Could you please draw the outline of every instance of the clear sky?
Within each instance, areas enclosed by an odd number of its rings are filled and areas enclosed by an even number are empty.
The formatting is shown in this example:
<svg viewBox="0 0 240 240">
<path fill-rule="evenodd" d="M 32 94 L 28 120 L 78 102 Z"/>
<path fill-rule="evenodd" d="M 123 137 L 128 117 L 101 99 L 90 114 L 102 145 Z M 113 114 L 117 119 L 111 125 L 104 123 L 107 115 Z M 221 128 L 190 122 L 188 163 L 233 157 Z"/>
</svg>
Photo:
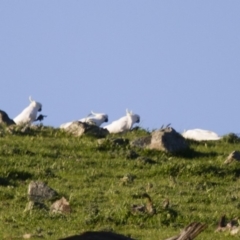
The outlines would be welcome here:
<svg viewBox="0 0 240 240">
<path fill-rule="evenodd" d="M 120 0 L 45 0 L 37 1 L 1 0 L 0 5 L 0 71 L 1 109 L 6 111 L 12 119 L 21 112 L 29 103 L 29 96 L 43 104 L 43 114 L 48 115 L 44 121 L 45 125 L 57 127 L 62 123 L 84 117 L 91 111 L 108 113 L 110 122 L 124 115 L 126 107 L 141 116 L 140 126 L 152 130 L 169 123 L 180 133 L 185 129 L 200 128 L 214 131 L 221 135 L 231 132 L 240 133 L 240 113 L 239 108 L 240 90 L 240 0 L 195 0 L 176 1 L 170 0 Z"/>
</svg>

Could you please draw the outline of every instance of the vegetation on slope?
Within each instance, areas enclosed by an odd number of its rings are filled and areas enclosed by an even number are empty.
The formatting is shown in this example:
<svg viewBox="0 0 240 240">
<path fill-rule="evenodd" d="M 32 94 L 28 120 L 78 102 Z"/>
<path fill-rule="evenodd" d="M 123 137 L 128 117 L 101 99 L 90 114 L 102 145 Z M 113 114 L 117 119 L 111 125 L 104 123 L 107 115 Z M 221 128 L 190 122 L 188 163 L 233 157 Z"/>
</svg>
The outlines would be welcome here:
<svg viewBox="0 0 240 240">
<path fill-rule="evenodd" d="M 163 239 L 177 234 L 180 230 L 191 222 L 196 221 L 208 224 L 208 228 L 196 239 L 234 239 L 228 232 L 220 233 L 215 231 L 219 218 L 225 213 L 229 219 L 239 216 L 240 180 L 240 163 L 234 162 L 229 165 L 223 165 L 224 161 L 233 150 L 238 150 L 240 146 L 239 138 L 232 136 L 227 136 L 220 141 L 212 142 L 197 142 L 189 141 L 190 149 L 186 152 L 175 154 L 169 154 L 153 150 L 131 148 L 127 141 L 122 145 L 114 144 L 110 140 L 100 145 L 98 140 L 90 137 L 75 138 L 59 129 L 40 126 L 26 133 L 16 131 L 12 134 L 2 127 L 0 138 L 0 239 L 21 239 L 24 234 L 28 233 L 32 234 L 32 239 L 38 239 L 40 235 L 45 239 L 56 239 L 80 233 L 87 230 L 107 230 L 117 232 L 138 239 Z M 25 211 L 28 202 L 27 193 L 28 184 L 32 181 L 42 181 L 58 192 L 60 199 L 63 195 L 69 202 L 72 210 L 71 214 L 51 214 L 48 209 L 35 208 L 29 211 Z M 123 135 L 108 136 L 109 139 L 119 137 L 130 140 L 150 134 L 141 128 Z M 134 211 L 133 205 L 146 205 L 146 193 L 151 197 L 155 211 L 151 213 L 144 211 Z M 130 151 L 134 151 L 143 158 L 137 158 L 131 157 Z M 52 203 L 50 201 L 45 204 L 50 207 Z M 146 158 L 153 161 L 145 161 Z"/>
</svg>

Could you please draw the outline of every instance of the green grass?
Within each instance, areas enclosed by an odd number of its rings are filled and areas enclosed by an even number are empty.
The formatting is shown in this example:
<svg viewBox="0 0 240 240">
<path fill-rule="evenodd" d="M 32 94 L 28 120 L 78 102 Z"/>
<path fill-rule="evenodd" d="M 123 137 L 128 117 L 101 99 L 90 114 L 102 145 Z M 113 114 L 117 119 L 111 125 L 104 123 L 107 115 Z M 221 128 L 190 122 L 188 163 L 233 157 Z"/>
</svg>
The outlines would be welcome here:
<svg viewBox="0 0 240 240">
<path fill-rule="evenodd" d="M 76 138 L 60 130 L 49 127 L 39 127 L 25 134 L 17 131 L 10 135 L 3 127 L 0 137 L 0 239 L 22 239 L 23 235 L 27 233 L 39 235 L 46 239 L 56 239 L 90 230 L 109 230 L 127 235 L 137 239 L 152 240 L 163 239 L 178 234 L 183 227 L 194 221 L 198 221 L 208 224 L 208 228 L 196 238 L 200 240 L 225 239 L 234 239 L 238 237 L 230 236 L 228 232 L 220 233 L 214 233 L 218 220 L 225 213 L 229 219 L 239 215 L 240 207 L 240 165 L 237 161 L 229 165 L 223 165 L 224 160 L 232 151 L 240 148 L 239 139 L 229 135 L 219 142 L 205 142 L 197 143 L 189 140 L 190 150 L 177 154 L 168 154 L 163 152 L 133 148 L 127 143 L 122 146 L 117 145 L 108 140 L 100 146 L 97 139 L 89 137 Z M 28 202 L 27 193 L 28 184 L 33 180 L 43 181 L 58 192 L 60 199 L 63 195 L 70 203 L 72 211 L 69 215 L 53 214 L 45 209 L 36 208 L 30 211 L 24 211 Z M 133 214 L 130 205 L 146 203 L 141 195 L 146 192 L 151 196 L 157 213 L 151 216 L 145 213 Z M 146 130 L 139 129 L 120 136 L 130 140 L 149 134 Z M 147 163 L 134 159 L 129 159 L 128 154 L 129 150 L 133 150 L 141 156 L 151 158 L 154 164 Z M 164 199 L 169 199 L 171 206 L 167 209 L 162 208 Z M 46 202 L 47 207 L 51 207 L 52 201 Z M 37 236 L 30 239 L 39 239 Z M 110 136 L 109 139 L 117 136 Z"/>
</svg>

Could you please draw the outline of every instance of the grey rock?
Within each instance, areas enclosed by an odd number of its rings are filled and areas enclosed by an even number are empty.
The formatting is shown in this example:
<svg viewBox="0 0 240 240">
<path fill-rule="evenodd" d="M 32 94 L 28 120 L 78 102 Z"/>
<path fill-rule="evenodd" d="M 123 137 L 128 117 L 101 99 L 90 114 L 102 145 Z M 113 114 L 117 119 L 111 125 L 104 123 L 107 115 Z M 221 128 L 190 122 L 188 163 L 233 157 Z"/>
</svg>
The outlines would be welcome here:
<svg viewBox="0 0 240 240">
<path fill-rule="evenodd" d="M 54 198 L 58 195 L 56 191 L 49 187 L 44 183 L 42 182 L 37 182 L 33 181 L 29 184 L 28 189 L 28 194 L 29 200 L 36 202 L 41 202 L 45 200 L 49 200 Z"/>
<path fill-rule="evenodd" d="M 15 125 L 15 122 L 11 119 L 9 117 L 7 113 L 1 110 L 0 111 L 0 125 L 2 123 L 8 125 L 6 126 Z"/>
<path fill-rule="evenodd" d="M 170 127 L 165 127 L 167 128 L 160 129 L 155 131 L 149 136 L 139 138 L 131 142 L 131 146 L 134 146 L 143 148 L 154 149 L 173 153 L 174 152 L 180 151 L 188 148 L 188 145 L 186 141 L 182 136 L 182 135 L 177 132 L 172 128 Z"/>
<path fill-rule="evenodd" d="M 149 149 L 153 149 L 160 150 L 168 152 L 175 152 L 183 150 L 188 148 L 188 145 L 186 141 L 182 135 L 177 132 L 171 127 L 166 127 L 168 128 L 158 130 L 153 132 L 150 145 L 148 147 Z"/>
<path fill-rule="evenodd" d="M 75 136 L 79 136 L 86 135 L 95 137 L 99 138 L 103 138 L 107 136 L 109 133 L 107 129 L 104 129 L 92 124 L 87 123 L 78 121 L 76 121 L 71 124 L 71 125 L 64 129 L 66 131 L 74 135 Z"/>
<path fill-rule="evenodd" d="M 50 208 L 50 210 L 52 213 L 56 213 L 67 214 L 71 212 L 71 209 L 68 201 L 63 197 L 61 199 L 54 202 Z"/>
<path fill-rule="evenodd" d="M 240 151 L 234 151 L 230 153 L 230 154 L 224 162 L 224 164 L 229 164 L 233 162 L 234 160 L 239 161 L 240 161 Z"/>
<path fill-rule="evenodd" d="M 131 146 L 136 147 L 144 148 L 148 146 L 151 142 L 151 138 L 153 137 L 150 136 L 145 136 L 147 137 L 143 137 L 133 140 L 130 144 Z"/>
</svg>

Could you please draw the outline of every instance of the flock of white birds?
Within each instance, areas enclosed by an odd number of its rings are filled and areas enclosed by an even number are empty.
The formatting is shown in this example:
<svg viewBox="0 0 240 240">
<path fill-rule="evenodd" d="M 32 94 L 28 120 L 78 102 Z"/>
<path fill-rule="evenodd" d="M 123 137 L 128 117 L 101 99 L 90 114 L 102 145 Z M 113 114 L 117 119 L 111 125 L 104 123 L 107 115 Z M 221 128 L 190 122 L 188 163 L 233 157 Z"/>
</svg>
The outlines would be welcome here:
<svg viewBox="0 0 240 240">
<path fill-rule="evenodd" d="M 132 111 L 126 110 L 126 115 L 117 120 L 113 121 L 112 123 L 103 127 L 103 128 L 107 129 L 110 133 L 118 133 L 125 132 L 131 129 L 135 123 L 140 123 L 140 117 L 138 114 L 134 114 Z M 20 114 L 13 119 L 17 125 L 26 124 L 31 124 L 36 121 L 43 120 L 44 116 L 42 115 L 37 116 L 38 112 L 42 111 L 42 104 L 33 100 L 29 97 L 30 102 L 29 106 L 24 109 Z M 193 129 L 189 130 L 183 132 L 182 134 L 183 138 L 192 139 L 197 141 L 218 140 L 222 138 L 216 133 L 211 131 L 200 129 Z M 108 115 L 104 113 L 95 113 L 92 111 L 86 118 L 82 118 L 76 121 L 92 123 L 100 127 L 104 122 L 108 122 Z M 73 122 L 68 122 L 60 125 L 60 128 L 65 129 L 69 127 Z"/>
<path fill-rule="evenodd" d="M 103 128 L 107 129 L 110 133 L 118 133 L 127 131 L 131 129 L 134 124 L 135 123 L 139 123 L 140 121 L 140 116 L 130 111 L 126 110 L 126 116 L 124 116 L 121 118 L 115 121 L 114 121 L 110 124 L 103 127 Z M 95 113 L 92 111 L 90 112 L 92 113 L 87 116 L 89 117 L 79 119 L 78 121 L 82 122 L 91 123 L 99 127 L 105 122 L 108 122 L 108 115 L 104 113 Z M 69 127 L 73 122 L 68 122 L 60 125 L 60 128 L 65 129 Z"/>
</svg>

